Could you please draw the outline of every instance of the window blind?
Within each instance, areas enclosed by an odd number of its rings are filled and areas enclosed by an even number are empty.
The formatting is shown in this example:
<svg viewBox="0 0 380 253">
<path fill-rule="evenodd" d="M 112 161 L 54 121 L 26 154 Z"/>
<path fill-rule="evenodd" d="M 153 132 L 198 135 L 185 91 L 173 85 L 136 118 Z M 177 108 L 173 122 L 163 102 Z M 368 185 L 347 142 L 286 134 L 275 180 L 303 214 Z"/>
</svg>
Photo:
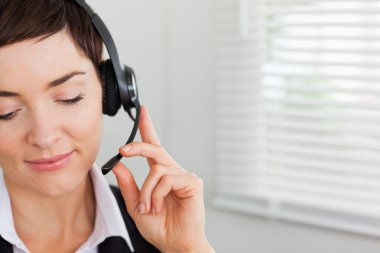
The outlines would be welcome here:
<svg viewBox="0 0 380 253">
<path fill-rule="evenodd" d="M 372 235 L 380 237 L 380 1 L 367 0 L 217 0 L 217 42 L 216 161 L 217 171 L 214 202 L 216 206 L 262 215 L 270 218 L 289 220 Z"/>
</svg>

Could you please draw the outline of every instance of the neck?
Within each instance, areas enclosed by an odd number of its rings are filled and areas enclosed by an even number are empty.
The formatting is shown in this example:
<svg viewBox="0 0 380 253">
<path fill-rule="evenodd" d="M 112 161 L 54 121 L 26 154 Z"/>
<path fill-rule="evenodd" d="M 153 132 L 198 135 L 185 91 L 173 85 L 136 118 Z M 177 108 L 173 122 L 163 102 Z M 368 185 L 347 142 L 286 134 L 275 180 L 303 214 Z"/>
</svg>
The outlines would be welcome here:
<svg viewBox="0 0 380 253">
<path fill-rule="evenodd" d="M 88 174 L 81 184 L 73 191 L 58 197 L 52 197 L 37 195 L 22 189 L 17 189 L 17 186 L 7 184 L 8 191 L 10 196 L 15 227 L 17 232 L 23 241 L 40 241 L 40 238 L 45 238 L 46 240 L 59 241 L 70 241 L 74 237 L 78 238 L 78 235 L 87 238 L 91 233 L 93 229 L 95 221 L 95 198 L 90 175 Z"/>
</svg>

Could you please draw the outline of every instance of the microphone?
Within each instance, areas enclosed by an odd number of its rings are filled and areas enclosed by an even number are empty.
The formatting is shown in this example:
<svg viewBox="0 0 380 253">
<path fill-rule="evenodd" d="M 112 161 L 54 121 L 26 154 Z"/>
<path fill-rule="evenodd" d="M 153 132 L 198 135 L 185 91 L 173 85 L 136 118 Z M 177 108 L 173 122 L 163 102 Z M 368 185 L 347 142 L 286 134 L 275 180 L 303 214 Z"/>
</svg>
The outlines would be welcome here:
<svg viewBox="0 0 380 253">
<path fill-rule="evenodd" d="M 134 106 L 136 110 L 136 116 L 134 117 L 130 114 L 129 114 L 134 121 L 134 125 L 131 133 L 125 145 L 129 144 L 129 143 L 133 142 L 134 139 L 136 135 L 138 129 L 140 118 L 140 107 L 139 100 L 137 99 L 135 100 L 134 101 Z M 113 157 L 107 162 L 103 165 L 101 169 L 103 174 L 104 175 L 108 174 L 117 163 L 121 160 L 122 156 L 119 152 L 118 154 Z"/>
</svg>

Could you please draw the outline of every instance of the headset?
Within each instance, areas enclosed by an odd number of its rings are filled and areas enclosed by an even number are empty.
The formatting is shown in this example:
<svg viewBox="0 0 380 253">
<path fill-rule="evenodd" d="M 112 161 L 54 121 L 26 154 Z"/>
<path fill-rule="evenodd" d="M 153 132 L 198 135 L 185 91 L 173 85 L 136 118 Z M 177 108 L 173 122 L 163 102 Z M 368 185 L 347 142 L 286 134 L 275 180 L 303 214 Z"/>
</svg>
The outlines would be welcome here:
<svg viewBox="0 0 380 253">
<path fill-rule="evenodd" d="M 110 58 L 102 62 L 99 67 L 100 74 L 103 90 L 103 114 L 114 116 L 118 111 L 122 105 L 125 110 L 134 122 L 134 125 L 131 133 L 126 143 L 127 144 L 131 143 L 134 139 L 136 135 L 140 118 L 140 104 L 138 98 L 138 92 L 135 75 L 133 69 L 125 65 L 121 65 L 115 44 L 108 29 L 100 18 L 84 0 L 75 0 L 75 2 L 85 10 L 89 16 L 94 26 L 100 35 L 107 49 Z M 123 157 L 118 153 L 101 167 L 103 175 L 106 175 L 120 160 Z M 131 112 L 135 109 L 135 115 Z"/>
</svg>

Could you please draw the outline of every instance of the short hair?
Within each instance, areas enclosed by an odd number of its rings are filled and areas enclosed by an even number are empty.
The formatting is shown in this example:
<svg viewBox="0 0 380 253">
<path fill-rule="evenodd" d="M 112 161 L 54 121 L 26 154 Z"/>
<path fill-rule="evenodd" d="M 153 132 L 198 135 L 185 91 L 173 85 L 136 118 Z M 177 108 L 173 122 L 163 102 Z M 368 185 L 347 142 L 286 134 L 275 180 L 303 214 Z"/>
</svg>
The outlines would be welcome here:
<svg viewBox="0 0 380 253">
<path fill-rule="evenodd" d="M 37 38 L 42 40 L 64 29 L 70 36 L 75 46 L 83 52 L 93 63 L 97 67 L 102 62 L 103 42 L 98 32 L 91 22 L 90 18 L 86 11 L 73 0 L 0 0 L 0 47 L 19 42 L 24 40 Z"/>
</svg>

